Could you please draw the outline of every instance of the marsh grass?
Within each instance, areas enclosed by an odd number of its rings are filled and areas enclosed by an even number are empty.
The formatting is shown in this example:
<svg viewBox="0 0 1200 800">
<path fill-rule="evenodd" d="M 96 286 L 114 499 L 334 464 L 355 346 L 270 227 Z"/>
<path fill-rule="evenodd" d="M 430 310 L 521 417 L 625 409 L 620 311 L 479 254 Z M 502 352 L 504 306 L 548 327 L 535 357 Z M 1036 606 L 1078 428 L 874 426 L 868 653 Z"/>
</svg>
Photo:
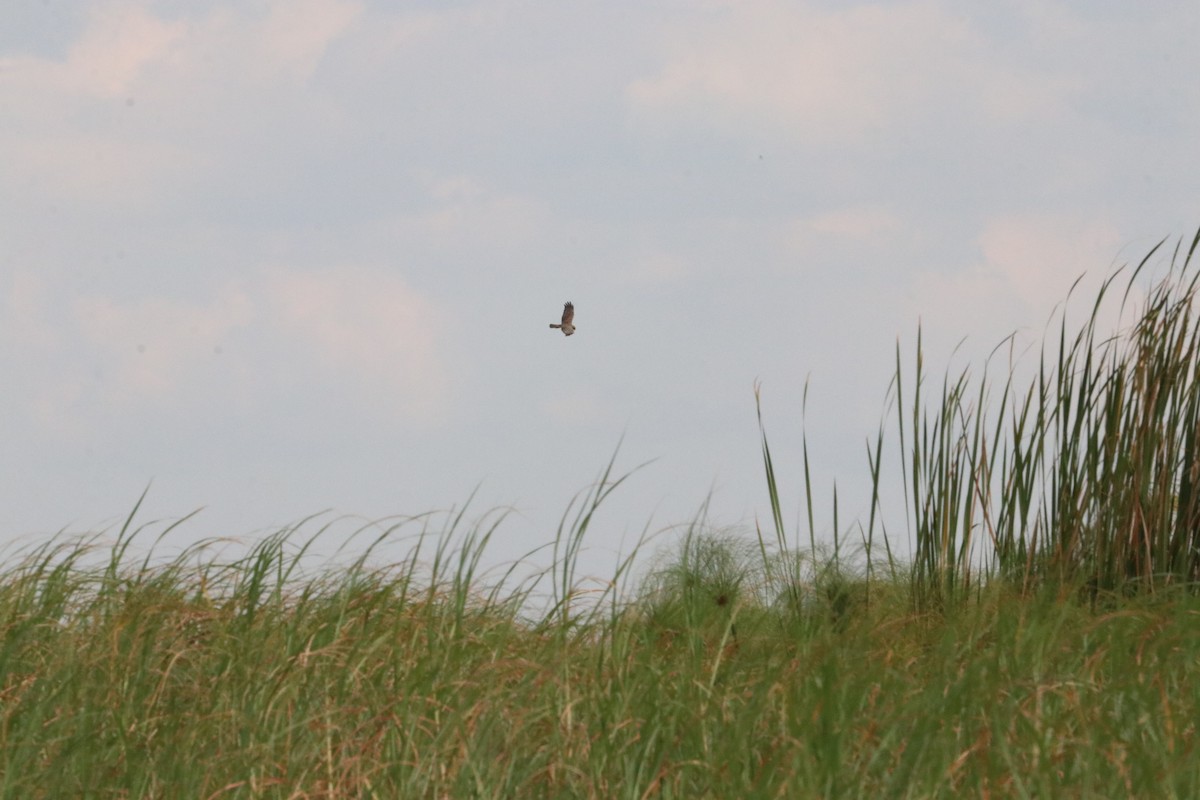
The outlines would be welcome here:
<svg viewBox="0 0 1200 800">
<path fill-rule="evenodd" d="M 56 538 L 9 559 L 0 578 L 0 797 L 259 798 L 1196 797 L 1200 792 L 1200 600 L 1196 595 L 1195 339 L 1190 307 L 1194 279 L 1182 281 L 1195 241 L 1169 281 L 1156 285 L 1130 335 L 1097 341 L 1096 317 L 1074 336 L 1061 329 L 1057 354 L 1043 359 L 1033 386 L 972 384 L 969 372 L 945 381 L 929 409 L 919 346 L 915 375 L 897 368 L 893 387 L 909 522 L 917 542 L 909 563 L 894 549 L 878 499 L 888 433 L 881 429 L 867 455 L 875 496 L 868 519 L 818 541 L 805 445 L 806 532 L 787 531 L 765 426 L 761 442 L 772 520 L 750 533 L 712 528 L 702 513 L 639 574 L 631 551 L 608 581 L 587 582 L 577 564 L 606 499 L 626 478 L 609 465 L 567 510 L 551 545 L 552 565 L 541 574 L 480 568 L 505 512 L 475 515 L 464 509 L 363 525 L 342 550 L 352 561 L 314 557 L 336 531 L 319 517 L 283 528 L 239 550 L 206 541 L 170 557 L 159 551 L 172 525 L 135 525 L 137 506 L 112 537 Z M 399 563 L 376 563 L 399 543 L 407 554 Z"/>
<path fill-rule="evenodd" d="M 1122 269 L 1105 279 L 1082 326 L 1071 330 L 1065 305 L 1056 331 L 1042 347 L 1034 376 L 1022 383 L 1010 359 L 1008 373 L 998 382 L 989 370 L 947 372 L 932 399 L 919 332 L 913 366 L 906 369 L 898 346 L 891 392 L 912 553 L 912 580 L 916 603 L 926 609 L 961 603 L 998 576 L 1028 591 L 1038 586 L 1080 587 L 1094 599 L 1110 593 L 1138 594 L 1175 586 L 1196 588 L 1200 581 L 1200 330 L 1194 308 L 1199 274 L 1193 260 L 1200 237 L 1199 231 L 1186 248 L 1180 240 L 1170 257 L 1166 276 L 1150 286 L 1139 308 L 1129 308 L 1148 267 L 1156 263 L 1163 241 L 1127 274 L 1117 310 L 1122 319 L 1133 310 L 1134 323 L 1110 336 L 1100 328 L 1101 311 L 1121 287 Z M 873 544 L 886 432 L 882 427 L 869 455 L 874 491 L 867 541 Z M 890 562 L 892 544 L 883 534 Z"/>
<path fill-rule="evenodd" d="M 561 626 L 558 607 L 535 619 L 506 593 L 473 591 L 465 576 L 483 536 L 443 550 L 443 570 L 417 576 L 416 563 L 305 574 L 294 565 L 311 537 L 291 527 L 228 563 L 182 558 L 144 569 L 123 539 L 108 547 L 123 558 L 84 570 L 96 544 L 54 545 L 29 555 L 0 576 L 0 795 L 7 797 L 587 797 L 962 796 L 1193 796 L 1200 783 L 1197 743 L 1200 602 L 1186 592 L 1123 600 L 1119 610 L 1097 614 L 1084 602 L 990 586 L 953 615 L 916 613 L 903 586 L 890 585 L 838 615 L 819 592 L 798 609 L 762 598 L 748 583 L 763 567 L 737 539 L 698 532 L 633 600 Z"/>
</svg>

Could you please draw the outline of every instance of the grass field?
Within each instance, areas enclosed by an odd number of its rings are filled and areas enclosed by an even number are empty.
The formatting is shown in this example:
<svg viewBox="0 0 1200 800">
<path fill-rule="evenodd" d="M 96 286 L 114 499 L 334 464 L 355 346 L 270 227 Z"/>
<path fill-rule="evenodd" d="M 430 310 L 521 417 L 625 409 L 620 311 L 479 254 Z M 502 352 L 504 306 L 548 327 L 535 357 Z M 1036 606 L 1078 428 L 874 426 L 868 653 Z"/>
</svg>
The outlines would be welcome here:
<svg viewBox="0 0 1200 800">
<path fill-rule="evenodd" d="M 403 563 L 376 567 L 369 547 L 357 562 L 314 571 L 304 555 L 322 535 L 313 522 L 287 528 L 228 558 L 204 544 L 167 561 L 142 548 L 134 516 L 109 538 L 56 539 L 9 560 L 0 575 L 0 796 L 16 798 L 869 797 L 1200 797 L 1200 453 L 1200 337 L 1191 311 L 1196 238 L 1174 249 L 1169 276 L 1149 288 L 1134 324 L 1115 339 L 1098 336 L 1095 313 L 1079 331 L 1058 330 L 1028 386 L 963 372 L 930 390 L 918 350 L 915 371 L 905 373 L 899 353 L 893 384 L 895 430 L 880 431 L 869 464 L 877 489 L 883 457 L 901 460 L 912 558 L 897 556 L 879 508 L 837 532 L 832 548 L 784 526 L 767 434 L 761 440 L 771 522 L 749 538 L 713 531 L 700 518 L 652 570 L 634 574 L 632 556 L 607 583 L 587 583 L 574 569 L 594 514 L 621 481 L 609 468 L 557 533 L 554 567 L 537 582 L 485 580 L 478 570 L 500 518 L 429 514 L 381 531 L 377 542 L 401 539 L 413 545 Z"/>
</svg>

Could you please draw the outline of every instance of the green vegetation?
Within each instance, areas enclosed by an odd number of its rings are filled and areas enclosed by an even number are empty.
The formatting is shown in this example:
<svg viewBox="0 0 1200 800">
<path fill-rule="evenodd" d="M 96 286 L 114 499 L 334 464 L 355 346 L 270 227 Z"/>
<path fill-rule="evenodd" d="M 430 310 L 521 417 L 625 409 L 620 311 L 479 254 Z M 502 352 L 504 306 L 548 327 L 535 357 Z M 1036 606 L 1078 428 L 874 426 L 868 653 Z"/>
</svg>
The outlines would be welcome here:
<svg viewBox="0 0 1200 800">
<path fill-rule="evenodd" d="M 1097 314 L 1120 273 L 1110 276 L 1100 289 L 1087 322 L 1072 336 L 1063 312 L 1055 349 L 1043 348 L 1036 376 L 1026 388 L 1016 384 L 1011 370 L 995 404 L 989 402 L 992 387 L 985 372 L 973 388 L 969 371 L 944 381 L 938 406 L 931 412 L 922 404 L 923 369 L 919 343 L 910 419 L 899 402 L 898 427 L 916 546 L 913 579 L 921 605 L 958 602 L 980 582 L 1001 575 L 1022 585 L 1084 583 L 1090 592 L 1140 592 L 1200 582 L 1200 327 L 1192 309 L 1199 278 L 1192 264 L 1200 233 L 1183 254 L 1177 246 L 1168 275 L 1150 289 L 1131 330 L 1098 341 Z M 1163 244 L 1158 244 L 1131 273 L 1119 307 L 1124 312 L 1139 275 Z M 894 386 L 897 399 L 904 397 L 899 351 Z M 981 553 L 985 569 L 972 569 Z M 882 436 L 871 462 L 880 459 Z"/>
<path fill-rule="evenodd" d="M 313 520 L 280 531 L 229 557 L 207 542 L 170 559 L 134 552 L 136 507 L 113 541 L 55 539 L 13 560 L 0 575 L 0 796 L 18 798 L 866 797 L 1194 797 L 1200 795 L 1200 499 L 1198 342 L 1189 273 L 1199 234 L 1148 294 L 1138 320 L 1125 335 L 1098 341 L 1096 310 L 1078 335 L 1061 326 L 1056 354 L 1042 357 L 1029 388 L 1010 373 L 994 397 L 987 377 L 948 376 L 931 409 L 918 345 L 916 372 L 893 377 L 897 456 L 882 429 L 868 453 L 878 502 L 884 456 L 901 459 L 913 553 L 899 554 L 878 504 L 827 545 L 817 542 L 806 452 L 807 541 L 785 530 L 767 435 L 761 441 L 773 523 L 755 536 L 711 529 L 701 514 L 670 552 L 634 582 L 632 553 L 609 582 L 588 589 L 575 566 L 596 512 L 621 481 L 610 465 L 559 527 L 551 570 L 535 579 L 480 574 L 484 552 L 504 516 L 428 515 L 360 530 L 372 539 L 353 563 L 313 571 L 306 556 L 324 534 Z M 372 565 L 381 542 L 411 544 L 400 564 Z"/>
</svg>

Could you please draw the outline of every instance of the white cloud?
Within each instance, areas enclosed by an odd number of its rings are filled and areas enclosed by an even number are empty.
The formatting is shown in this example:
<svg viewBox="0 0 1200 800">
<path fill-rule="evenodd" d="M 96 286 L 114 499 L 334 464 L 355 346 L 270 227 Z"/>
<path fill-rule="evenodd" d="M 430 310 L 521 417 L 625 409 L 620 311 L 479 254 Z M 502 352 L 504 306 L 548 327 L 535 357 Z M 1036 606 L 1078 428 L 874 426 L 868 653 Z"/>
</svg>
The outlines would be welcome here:
<svg viewBox="0 0 1200 800">
<path fill-rule="evenodd" d="M 1084 276 L 1076 302 L 1085 305 L 1095 299 L 1094 289 L 1110 274 L 1121 242 L 1119 232 L 1109 223 L 1071 215 L 1029 215 L 1016 214 L 988 219 L 977 236 L 979 261 L 937 271 L 918 271 L 912 282 L 915 310 L 941 334 L 968 335 L 987 348 L 1016 329 L 1026 328 L 1035 341 L 1041 338 L 1043 327 L 1078 278 Z"/>
<path fill-rule="evenodd" d="M 107 207 L 137 204 L 144 207 L 161 198 L 164 185 L 200 174 L 212 161 L 202 153 L 161 140 L 141 140 L 104 132 L 84 133 L 65 131 L 14 143 L 13 174 L 26 177 L 28 185 L 35 188 L 40 200 L 57 204 L 81 202 Z"/>
<path fill-rule="evenodd" d="M 282 127 L 278 120 L 306 105 L 288 92 L 304 85 L 318 67 L 331 44 L 346 34 L 363 12 L 361 3 L 344 0 L 296 0 L 270 2 L 264 14 L 216 6 L 172 18 L 156 15 L 145 3 L 119 1 L 94 5 L 82 33 L 62 58 L 22 55 L 0 57 L 0 103 L 15 123 L 0 131 L 0 166 L 9 182 L 59 203 L 79 200 L 118 207 L 131 201 L 145 205 L 164 195 L 174 200 L 184 190 L 229 168 L 226 162 L 249 149 L 245 141 Z M 305 117 L 333 127 L 338 122 L 327 105 Z M 264 110 L 265 96 L 271 97 L 269 113 Z"/>
<path fill-rule="evenodd" d="M 1119 231 L 1107 222 L 1064 214 L 1058 216 L 1039 214 L 1006 216 L 989 220 L 980 234 L 978 241 L 985 269 L 1002 277 L 1020 299 L 1030 308 L 1047 313 L 1055 304 L 1063 299 L 1074 280 L 1085 273 L 1103 278 L 1122 243 Z"/>
<path fill-rule="evenodd" d="M 86 29 L 63 61 L 25 59 L 26 68 L 62 78 L 58 85 L 105 97 L 125 98 L 166 72 L 175 79 L 192 79 L 233 71 L 242 78 L 305 79 L 311 75 L 332 42 L 343 35 L 364 10 L 361 3 L 348 0 L 272 0 L 263 14 L 234 10 L 229 6 L 214 6 L 206 13 L 194 13 L 171 20 L 154 15 L 142 4 L 120 0 L 95 6 Z"/>
<path fill-rule="evenodd" d="M 346 408 L 403 424 L 433 422 L 442 418 L 451 388 L 446 352 L 447 314 L 392 272 L 353 266 L 308 270 L 278 268 L 260 271 L 245 281 L 227 285 L 208 300 L 186 300 L 152 295 L 123 299 L 107 294 L 72 294 L 65 285 L 51 286 L 25 274 L 14 277 L 6 299 L 0 353 L 18 404 L 50 430 L 80 432 L 111 414 L 148 411 L 185 416 L 196 403 L 217 402 L 232 408 L 270 408 L 298 385 L 311 386 L 320 397 L 335 393 Z"/>
<path fill-rule="evenodd" d="M 501 191 L 468 175 L 443 175 L 426 172 L 417 176 L 427 200 L 420 211 L 395 215 L 381 222 L 392 231 L 405 237 L 410 245 L 436 248 L 443 252 L 471 243 L 483 243 L 488 247 L 534 242 L 543 236 L 552 218 L 551 212 L 535 196 Z"/>
<path fill-rule="evenodd" d="M 189 28 L 185 23 L 159 19 L 136 5 L 128 3 L 115 3 L 98 9 L 90 15 L 90 24 L 82 37 L 69 52 L 66 62 L 60 65 L 48 64 L 52 71 L 56 67 L 66 77 L 66 85 L 100 97 L 126 97 L 140 77 L 175 52 L 187 34 Z"/>
<path fill-rule="evenodd" d="M 193 374 L 201 364 L 212 359 L 230 333 L 251 323 L 254 315 L 254 303 L 243 289 L 231 287 L 211 303 L 192 303 L 154 296 L 123 302 L 102 295 L 79 297 L 73 304 L 73 312 L 84 344 L 98 353 L 101 362 L 109 365 L 110 372 L 103 384 L 113 400 L 122 405 L 156 404 L 168 400 L 177 400 L 189 384 Z"/>
<path fill-rule="evenodd" d="M 906 120 L 948 112 L 998 119 L 1021 119 L 1055 108 L 1069 83 L 1008 61 L 989 50 L 987 39 L 957 7 L 930 0 L 883 4 L 870 4 L 827 10 L 775 0 L 715 4 L 717 10 L 703 23 L 686 30 L 671 43 L 666 65 L 655 75 L 633 83 L 628 93 L 639 116 L 667 124 L 704 124 L 726 132 L 741 133 L 762 128 L 783 131 L 808 143 L 831 145 L 867 138 L 873 140 Z"/>
<path fill-rule="evenodd" d="M 884 240 L 905 234 L 906 226 L 900 215 L 888 208 L 879 206 L 856 206 L 833 210 L 796 220 L 788 226 L 788 238 L 793 247 L 804 249 L 826 240 Z"/>
<path fill-rule="evenodd" d="M 269 64 L 300 79 L 307 79 L 315 70 L 330 43 L 342 35 L 363 12 L 363 3 L 340 0 L 274 0 L 261 29 L 261 46 Z"/>
<path fill-rule="evenodd" d="M 440 342 L 454 315 L 413 290 L 401 276 L 384 270 L 359 267 L 340 267 L 320 270 L 296 271 L 277 269 L 270 272 L 263 287 L 272 327 L 285 341 L 288 350 L 310 353 L 325 372 L 324 380 L 343 381 L 355 391 L 365 392 L 373 408 L 430 420 L 441 418 L 450 384 Z"/>
<path fill-rule="evenodd" d="M 20 290 L 10 304 L 21 309 L 4 327 L 1 354 L 19 412 L 28 414 L 45 431 L 60 437 L 84 436 L 113 415 L 152 410 L 183 413 L 197 401 L 194 395 L 207 378 L 229 337 L 254 322 L 254 301 L 240 287 L 230 286 L 210 302 L 186 302 L 156 295 L 122 300 L 106 294 L 76 294 L 63 281 L 32 286 L 18 275 L 13 284 Z M 221 394 L 230 400 L 244 394 L 247 384 L 223 386 Z"/>
<path fill-rule="evenodd" d="M 134 197 L 146 199 L 154 179 L 198 166 L 195 159 L 177 144 L 129 134 L 130 96 L 147 72 L 157 72 L 176 54 L 188 35 L 188 24 L 159 19 L 136 5 L 114 2 L 89 14 L 87 27 L 61 60 L 25 55 L 0 58 L 0 70 L 7 79 L 0 82 L 0 102 L 15 123 L 0 130 L 0 165 L 10 186 L 21 186 L 25 201 L 45 196 L 50 202 L 63 203 L 78 199 L 116 203 Z"/>
</svg>

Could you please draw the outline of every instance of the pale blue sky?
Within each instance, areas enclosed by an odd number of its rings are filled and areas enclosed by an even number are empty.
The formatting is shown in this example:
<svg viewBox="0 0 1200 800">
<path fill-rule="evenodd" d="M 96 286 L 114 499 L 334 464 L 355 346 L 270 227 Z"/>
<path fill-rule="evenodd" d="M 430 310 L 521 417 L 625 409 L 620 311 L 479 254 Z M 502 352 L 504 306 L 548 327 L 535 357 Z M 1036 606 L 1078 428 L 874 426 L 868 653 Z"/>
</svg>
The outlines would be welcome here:
<svg viewBox="0 0 1200 800">
<path fill-rule="evenodd" d="M 864 441 L 877 427 L 898 336 L 908 352 L 922 321 L 936 372 L 962 336 L 980 353 L 1015 328 L 1036 334 L 1075 276 L 1139 257 L 1160 237 L 1188 235 L 1200 224 L 1200 6 L 1192 2 L 592 2 L 391 3 L 342 0 L 211 2 L 10 2 L 0 13 L 0 422 L 4 444 L 2 540 L 95 528 L 125 513 L 152 479 L 145 519 L 205 508 L 185 536 L 247 536 L 325 508 L 372 517 L 423 512 L 460 503 L 479 485 L 477 507 L 516 506 L 494 553 L 501 560 L 548 541 L 568 500 L 595 477 L 624 433 L 618 470 L 657 458 L 620 491 L 592 534 L 597 548 L 616 548 L 624 534 L 687 521 L 711 489 L 715 521 L 741 525 L 768 513 L 754 417 L 753 381 L 761 380 L 790 522 L 800 509 L 800 400 L 809 379 L 808 427 L 822 495 L 838 476 L 845 519 L 864 509 Z M 569 340 L 548 328 L 566 299 L 576 302 L 578 333 Z"/>
</svg>

